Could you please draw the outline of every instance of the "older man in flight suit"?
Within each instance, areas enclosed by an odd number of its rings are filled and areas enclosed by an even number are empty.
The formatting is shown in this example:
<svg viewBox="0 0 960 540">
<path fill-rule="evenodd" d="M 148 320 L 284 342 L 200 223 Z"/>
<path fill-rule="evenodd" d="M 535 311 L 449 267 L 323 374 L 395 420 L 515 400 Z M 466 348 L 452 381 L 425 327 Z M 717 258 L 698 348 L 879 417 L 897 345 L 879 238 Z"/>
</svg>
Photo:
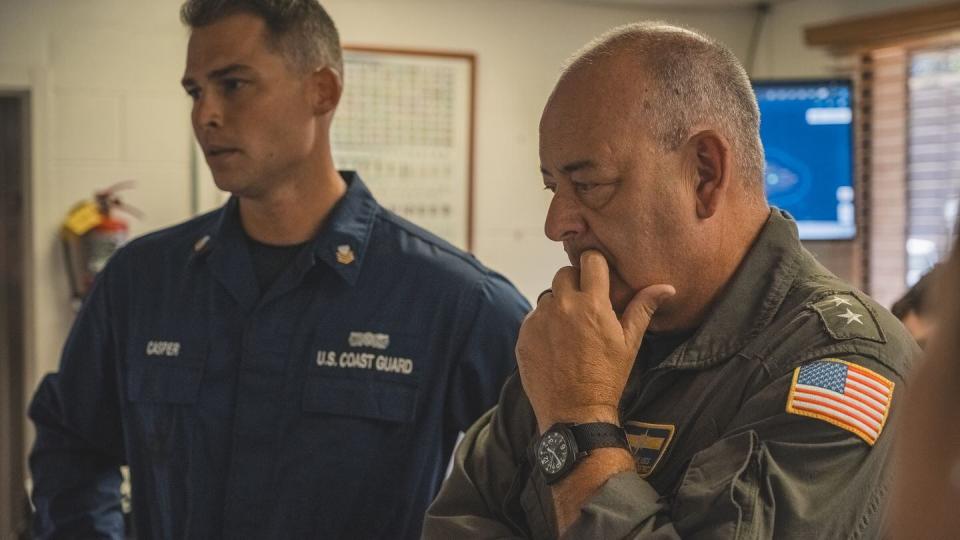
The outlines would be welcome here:
<svg viewBox="0 0 960 540">
<path fill-rule="evenodd" d="M 903 378 L 917 348 L 894 318 L 874 302 L 829 273 L 801 246 L 793 219 L 764 203 L 758 111 L 747 76 L 731 52 L 709 38 L 677 27 L 641 23 L 615 29 L 586 48 L 563 74 L 547 104 L 541 122 L 541 159 L 544 184 L 555 193 L 546 220 L 546 235 L 564 245 L 573 266 L 561 269 L 522 327 L 517 347 L 519 376 L 509 379 L 498 405 L 470 429 L 457 454 L 453 471 L 427 515 L 425 538 L 704 538 L 874 538 L 882 525 L 893 427 L 888 418 L 901 399 Z"/>
<path fill-rule="evenodd" d="M 418 538 L 425 509 L 437 491 L 458 434 L 494 404 L 505 377 L 514 369 L 513 347 L 527 303 L 506 280 L 461 251 L 380 207 L 357 174 L 335 170 L 328 128 L 342 91 L 340 46 L 334 24 L 315 0 L 191 0 L 184 5 L 183 18 L 192 27 L 183 86 L 193 100 L 193 127 L 219 187 L 234 194 L 225 208 L 131 242 L 114 256 L 85 303 L 64 350 L 60 372 L 46 377 L 29 408 L 38 436 L 30 457 L 38 538 L 123 538 L 118 466 L 130 464 L 135 529 L 140 538 L 170 539 L 255 538 Z"/>
</svg>

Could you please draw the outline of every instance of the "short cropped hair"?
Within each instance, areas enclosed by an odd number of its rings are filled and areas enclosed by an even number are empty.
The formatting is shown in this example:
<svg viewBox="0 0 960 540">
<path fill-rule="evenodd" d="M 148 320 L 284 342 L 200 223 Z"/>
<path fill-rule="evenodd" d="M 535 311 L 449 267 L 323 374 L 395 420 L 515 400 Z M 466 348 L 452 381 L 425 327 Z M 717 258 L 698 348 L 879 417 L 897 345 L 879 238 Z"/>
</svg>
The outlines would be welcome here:
<svg viewBox="0 0 960 540">
<path fill-rule="evenodd" d="M 743 188 L 754 197 L 762 198 L 764 193 L 764 154 L 759 135 L 760 112 L 749 78 L 736 56 L 723 44 L 696 31 L 660 22 L 640 22 L 617 27 L 598 37 L 573 56 L 564 69 L 564 75 L 582 65 L 623 52 L 635 56 L 652 83 L 649 88 L 654 94 L 647 112 L 653 136 L 666 150 L 675 151 L 685 142 L 695 124 L 708 122 L 731 141 L 736 162 L 744 177 Z"/>
<path fill-rule="evenodd" d="M 268 31 L 267 44 L 285 57 L 292 67 L 305 71 L 311 71 L 320 67 L 330 67 L 343 74 L 342 50 L 338 31 L 332 19 L 317 0 L 188 0 L 182 5 L 180 13 L 182 22 L 193 29 L 214 23 L 227 16 L 241 12 L 258 16 L 264 21 Z"/>
<path fill-rule="evenodd" d="M 891 308 L 891 312 L 902 321 L 911 311 L 917 316 L 923 316 L 930 312 L 930 306 L 935 282 L 942 271 L 942 264 L 937 264 L 920 278 L 902 297 L 895 302 Z"/>
</svg>

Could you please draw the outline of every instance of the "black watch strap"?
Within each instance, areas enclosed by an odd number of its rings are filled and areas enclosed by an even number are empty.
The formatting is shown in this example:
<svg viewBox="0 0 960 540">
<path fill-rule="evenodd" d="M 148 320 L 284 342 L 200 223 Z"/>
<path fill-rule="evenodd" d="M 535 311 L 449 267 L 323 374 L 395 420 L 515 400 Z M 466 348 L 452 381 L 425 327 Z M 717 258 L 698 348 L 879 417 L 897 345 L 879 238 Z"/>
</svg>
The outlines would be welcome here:
<svg viewBox="0 0 960 540">
<path fill-rule="evenodd" d="M 626 436 L 625 430 L 620 426 L 614 424 L 601 422 L 589 423 L 573 425 L 569 427 L 576 440 L 578 450 L 582 452 L 588 452 L 600 448 L 614 447 L 618 448 L 629 449 L 629 445 Z"/>
</svg>

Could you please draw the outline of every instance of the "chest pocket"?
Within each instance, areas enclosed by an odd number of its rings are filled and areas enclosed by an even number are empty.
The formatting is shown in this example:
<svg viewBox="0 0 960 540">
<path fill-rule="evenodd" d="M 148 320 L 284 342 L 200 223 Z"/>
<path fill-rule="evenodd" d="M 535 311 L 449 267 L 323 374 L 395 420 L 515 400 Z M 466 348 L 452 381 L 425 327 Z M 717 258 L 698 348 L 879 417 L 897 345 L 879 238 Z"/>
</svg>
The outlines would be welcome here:
<svg viewBox="0 0 960 540">
<path fill-rule="evenodd" d="M 418 386 L 412 383 L 404 383 L 381 379 L 330 378 L 317 376 L 312 376 L 307 379 L 304 390 L 302 405 L 305 412 L 383 421 L 397 423 L 412 423 L 415 417 Z"/>
<path fill-rule="evenodd" d="M 180 350 L 177 356 L 152 354 L 142 349 L 134 356 L 130 356 L 127 365 L 126 381 L 127 398 L 133 405 L 127 409 L 128 417 L 127 428 L 132 438 L 132 448 L 160 464 L 170 460 L 187 459 L 181 455 L 190 445 L 190 437 L 194 430 L 195 410 L 203 377 L 206 355 L 196 349 L 191 349 L 189 355 Z"/>
<path fill-rule="evenodd" d="M 194 404 L 198 397 L 204 369 L 204 355 L 199 355 L 194 357 L 168 357 L 138 356 L 130 360 L 126 378 L 128 399 L 133 402 L 149 403 Z"/>
<path fill-rule="evenodd" d="M 310 351 L 310 363 L 307 367 L 302 399 L 302 409 L 308 418 L 337 417 L 344 420 L 359 419 L 378 421 L 381 427 L 391 426 L 403 430 L 402 426 L 415 422 L 421 388 L 422 374 L 429 369 L 430 354 L 424 346 L 422 335 L 397 331 L 381 325 L 373 325 L 371 332 L 355 332 L 337 328 L 327 328 L 308 337 L 307 344 L 298 348 Z M 347 322 L 345 328 L 364 326 Z"/>
</svg>

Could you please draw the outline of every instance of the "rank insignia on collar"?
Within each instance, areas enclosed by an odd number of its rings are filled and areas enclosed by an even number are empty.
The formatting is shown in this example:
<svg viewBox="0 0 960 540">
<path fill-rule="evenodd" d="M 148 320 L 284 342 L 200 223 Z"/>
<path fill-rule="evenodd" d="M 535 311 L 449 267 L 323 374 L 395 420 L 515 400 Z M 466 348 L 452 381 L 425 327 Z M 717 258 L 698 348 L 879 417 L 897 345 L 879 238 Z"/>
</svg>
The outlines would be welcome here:
<svg viewBox="0 0 960 540">
<path fill-rule="evenodd" d="M 646 478 L 651 475 L 665 453 L 673 437 L 675 430 L 674 425 L 648 423 L 633 421 L 627 421 L 624 426 L 629 444 L 637 466 L 637 472 L 641 478 Z"/>
<path fill-rule="evenodd" d="M 211 238 L 210 235 L 206 235 L 201 238 L 195 243 L 193 248 L 195 253 L 199 253 L 203 251 L 208 245 Z"/>
<path fill-rule="evenodd" d="M 812 304 L 812 308 L 817 312 L 827 330 L 834 339 L 844 339 L 861 338 L 882 343 L 886 341 L 882 331 L 869 307 L 851 292 L 839 292 L 829 294 Z"/>
<path fill-rule="evenodd" d="M 348 245 L 341 245 L 337 247 L 336 256 L 336 261 L 341 264 L 348 265 L 355 261 L 355 256 L 352 248 Z"/>
</svg>

